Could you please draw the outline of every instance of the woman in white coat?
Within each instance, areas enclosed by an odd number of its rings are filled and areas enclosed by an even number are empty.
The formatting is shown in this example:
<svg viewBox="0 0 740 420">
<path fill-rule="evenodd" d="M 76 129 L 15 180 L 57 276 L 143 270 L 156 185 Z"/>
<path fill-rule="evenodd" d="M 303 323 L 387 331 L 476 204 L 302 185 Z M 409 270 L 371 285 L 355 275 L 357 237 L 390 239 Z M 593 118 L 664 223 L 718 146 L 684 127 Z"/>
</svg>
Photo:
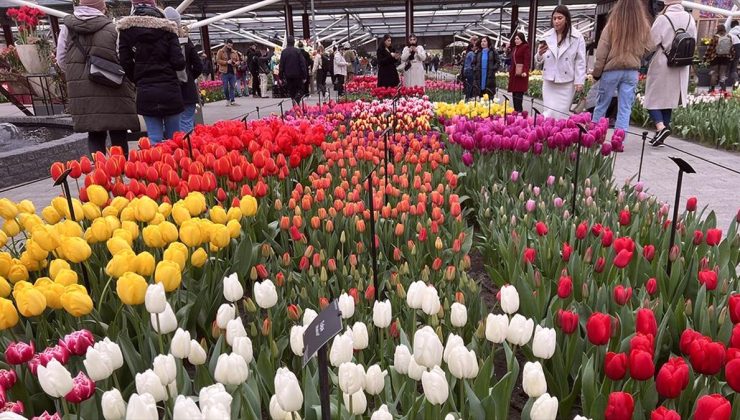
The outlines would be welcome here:
<svg viewBox="0 0 740 420">
<path fill-rule="evenodd" d="M 570 12 L 566 6 L 561 5 L 556 7 L 552 14 L 552 28 L 544 34 L 544 39 L 541 43 L 535 58 L 538 63 L 544 63 L 543 72 L 543 86 L 544 116 L 560 119 L 568 118 L 574 95 L 582 91 L 586 76 L 586 63 L 585 42 L 583 37 L 579 31 L 572 27 Z"/>
<path fill-rule="evenodd" d="M 656 134 L 650 142 L 651 146 L 661 146 L 671 133 L 670 124 L 672 110 L 687 102 L 690 66 L 678 67 L 668 67 L 665 51 L 670 49 L 675 36 L 675 32 L 671 25 L 671 21 L 676 30 L 683 29 L 691 36 L 696 37 L 697 33 L 696 23 L 691 15 L 684 10 L 680 0 L 665 0 L 665 7 L 662 13 L 656 17 L 651 30 L 652 43 L 657 49 L 649 65 L 646 82 L 646 90 L 644 106 L 648 110 L 656 128 Z"/>
<path fill-rule="evenodd" d="M 347 75 L 347 68 L 348 64 L 344 57 L 344 47 L 337 46 L 334 55 L 334 61 L 333 66 L 335 81 L 335 90 L 339 96 L 344 96 L 344 85 L 345 79 Z"/>
<path fill-rule="evenodd" d="M 401 56 L 401 63 L 400 67 L 405 71 L 404 76 L 404 85 L 407 87 L 425 87 L 425 74 L 423 62 L 427 59 L 427 55 L 423 47 L 417 45 L 417 37 L 413 34 L 408 37 L 408 45 L 403 50 Z"/>
</svg>

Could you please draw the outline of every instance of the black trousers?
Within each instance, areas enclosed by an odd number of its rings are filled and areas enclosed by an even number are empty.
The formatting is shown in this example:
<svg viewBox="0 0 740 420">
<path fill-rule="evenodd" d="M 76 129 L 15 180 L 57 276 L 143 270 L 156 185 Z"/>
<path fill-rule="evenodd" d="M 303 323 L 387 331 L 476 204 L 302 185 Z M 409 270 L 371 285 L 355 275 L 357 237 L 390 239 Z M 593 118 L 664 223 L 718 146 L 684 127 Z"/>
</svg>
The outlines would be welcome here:
<svg viewBox="0 0 740 420">
<path fill-rule="evenodd" d="M 259 77 L 259 73 L 255 73 L 253 72 L 249 74 L 251 74 L 252 82 L 252 94 L 256 96 L 261 96 L 260 82 Z"/>
<path fill-rule="evenodd" d="M 303 95 L 303 81 L 300 79 L 290 78 L 286 80 L 286 86 L 288 93 L 289 97 L 292 98 L 295 103 L 300 103 L 301 99 Z"/>
<path fill-rule="evenodd" d="M 344 86 L 345 76 L 343 75 L 335 75 L 335 90 L 339 96 L 343 96 L 344 94 Z"/>
<path fill-rule="evenodd" d="M 106 154 L 106 140 L 109 133 L 111 140 L 111 146 L 119 146 L 122 148 L 124 156 L 128 157 L 128 143 L 126 139 L 127 132 L 124 130 L 112 130 L 108 131 L 102 131 L 88 132 L 88 145 L 89 153 L 92 155 L 99 151 Z"/>
<path fill-rule="evenodd" d="M 523 99 L 524 93 L 522 92 L 513 92 L 512 95 L 514 110 L 519 113 L 523 112 Z"/>
</svg>

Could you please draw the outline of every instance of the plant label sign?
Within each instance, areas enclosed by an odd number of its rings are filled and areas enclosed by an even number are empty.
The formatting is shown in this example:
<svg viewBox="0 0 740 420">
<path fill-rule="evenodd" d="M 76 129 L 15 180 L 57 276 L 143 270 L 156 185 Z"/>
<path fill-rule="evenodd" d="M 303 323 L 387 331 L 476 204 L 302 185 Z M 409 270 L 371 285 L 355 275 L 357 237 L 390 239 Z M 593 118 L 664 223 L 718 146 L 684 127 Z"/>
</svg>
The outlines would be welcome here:
<svg viewBox="0 0 740 420">
<path fill-rule="evenodd" d="M 329 306 L 320 313 L 309 326 L 304 333 L 304 342 L 305 348 L 303 358 L 303 368 L 317 352 L 321 348 L 327 344 L 329 340 L 341 332 L 343 328 L 341 317 L 341 313 L 338 307 L 338 300 L 334 300 Z"/>
</svg>

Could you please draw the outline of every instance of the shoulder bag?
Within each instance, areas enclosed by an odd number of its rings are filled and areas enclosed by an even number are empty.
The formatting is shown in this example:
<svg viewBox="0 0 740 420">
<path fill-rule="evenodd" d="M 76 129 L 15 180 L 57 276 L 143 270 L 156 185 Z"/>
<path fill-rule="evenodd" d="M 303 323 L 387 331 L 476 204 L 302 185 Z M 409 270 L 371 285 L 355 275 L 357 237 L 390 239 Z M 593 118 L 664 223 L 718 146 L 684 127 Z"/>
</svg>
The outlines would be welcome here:
<svg viewBox="0 0 740 420">
<path fill-rule="evenodd" d="M 125 72 L 120 64 L 90 53 L 90 50 L 85 50 L 79 41 L 78 34 L 74 33 L 71 38 L 73 42 L 86 59 L 86 69 L 88 73 L 88 79 L 95 83 L 115 88 L 122 86 L 125 75 Z"/>
</svg>

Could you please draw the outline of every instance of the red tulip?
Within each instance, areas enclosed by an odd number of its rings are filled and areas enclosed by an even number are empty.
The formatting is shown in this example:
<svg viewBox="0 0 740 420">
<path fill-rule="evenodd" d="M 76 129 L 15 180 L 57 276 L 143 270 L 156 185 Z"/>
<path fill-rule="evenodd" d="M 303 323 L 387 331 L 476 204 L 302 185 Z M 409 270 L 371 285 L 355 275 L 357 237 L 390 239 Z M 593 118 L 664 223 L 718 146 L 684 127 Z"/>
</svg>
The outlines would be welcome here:
<svg viewBox="0 0 740 420">
<path fill-rule="evenodd" d="M 289 304 L 287 308 L 287 312 L 288 318 L 294 321 L 297 321 L 300 317 L 300 310 L 297 305 L 293 304 Z"/>
<path fill-rule="evenodd" d="M 50 170 L 51 176 L 54 181 L 56 181 L 66 169 L 64 164 L 61 162 L 55 162 L 51 165 Z"/>
<path fill-rule="evenodd" d="M 78 404 L 90 398 L 95 392 L 95 382 L 93 381 L 82 372 L 81 372 L 73 379 L 74 387 L 65 397 L 66 400 L 74 404 Z"/>
<path fill-rule="evenodd" d="M 594 266 L 594 271 L 597 273 L 602 273 L 605 267 L 606 261 L 604 257 L 599 257 L 596 262 Z"/>
<path fill-rule="evenodd" d="M 683 358 L 679 357 L 673 357 L 668 360 L 660 369 L 656 378 L 656 388 L 660 396 L 671 399 L 678 398 L 683 390 L 687 387 L 689 380 L 689 368 Z"/>
<path fill-rule="evenodd" d="M 658 284 L 656 278 L 650 278 L 646 283 L 646 290 L 650 296 L 653 296 L 658 290 Z"/>
<path fill-rule="evenodd" d="M 654 314 L 652 310 L 646 308 L 642 308 L 637 311 L 636 318 L 636 332 L 648 335 L 657 336 L 657 322 Z"/>
<path fill-rule="evenodd" d="M 645 245 L 643 248 L 643 255 L 645 259 L 649 262 L 653 260 L 655 253 L 655 247 L 652 245 Z"/>
<path fill-rule="evenodd" d="M 628 359 L 626 353 L 620 353 L 608 352 L 605 357 L 604 366 L 605 375 L 610 379 L 615 381 L 623 379 L 626 374 L 628 366 Z"/>
<path fill-rule="evenodd" d="M 348 295 L 352 297 L 355 303 L 355 305 L 359 304 L 360 299 L 358 290 L 356 289 L 358 288 L 352 288 L 348 290 Z"/>
<path fill-rule="evenodd" d="M 579 315 L 575 312 L 559 309 L 557 313 L 558 324 L 564 333 L 568 335 L 574 333 L 578 327 L 579 319 Z"/>
<path fill-rule="evenodd" d="M 617 285 L 613 290 L 613 297 L 616 303 L 621 306 L 625 305 L 630 299 L 632 295 L 632 288 L 630 287 L 625 288 L 623 285 Z"/>
<path fill-rule="evenodd" d="M 67 164 L 67 168 L 71 170 L 69 174 L 69 177 L 73 179 L 79 179 L 82 174 L 81 166 L 80 165 L 78 161 L 68 161 Z"/>
<path fill-rule="evenodd" d="M 630 339 L 630 350 L 642 350 L 654 355 L 654 336 L 638 333 Z"/>
<path fill-rule="evenodd" d="M 697 198 L 695 197 L 690 197 L 687 201 L 686 206 L 686 210 L 690 212 L 692 212 L 696 210 L 697 206 Z"/>
<path fill-rule="evenodd" d="M 299 262 L 299 269 L 300 271 L 304 271 L 308 269 L 310 265 L 310 262 L 307 256 L 302 256 Z"/>
<path fill-rule="evenodd" d="M 609 396 L 607 405 L 604 416 L 605 420 L 631 420 L 633 415 L 634 407 L 634 400 L 631 394 L 624 392 L 612 392 Z"/>
<path fill-rule="evenodd" d="M 730 340 L 730 345 L 731 347 L 736 349 L 740 349 L 740 323 L 736 323 L 733 329 Z"/>
<path fill-rule="evenodd" d="M 732 409 L 729 401 L 719 394 L 712 394 L 700 397 L 696 403 L 696 407 L 693 418 L 696 420 L 730 420 Z"/>
<path fill-rule="evenodd" d="M 63 344 L 52 347 L 46 348 L 43 352 L 39 353 L 39 362 L 41 366 L 46 366 L 53 359 L 55 359 L 64 366 L 69 360 L 70 356 L 70 352 Z"/>
<path fill-rule="evenodd" d="M 711 246 L 715 246 L 719 244 L 721 241 L 722 234 L 722 230 L 720 229 L 708 229 L 706 233 L 706 241 L 707 245 Z"/>
<path fill-rule="evenodd" d="M 740 358 L 735 358 L 727 363 L 725 367 L 725 377 L 728 385 L 736 392 L 740 392 Z"/>
<path fill-rule="evenodd" d="M 631 378 L 637 380 L 647 380 L 653 377 L 655 371 L 655 367 L 653 361 L 653 354 L 643 350 L 635 349 L 630 352 L 629 361 Z"/>
<path fill-rule="evenodd" d="M 697 339 L 703 337 L 700 333 L 691 329 L 687 329 L 682 332 L 680 337 L 680 341 L 679 345 L 681 352 L 685 355 L 689 355 L 691 348 L 692 343 Z"/>
<path fill-rule="evenodd" d="M 580 240 L 583 240 L 586 236 L 588 232 L 588 223 L 584 221 L 577 226 L 576 231 L 576 238 Z"/>
<path fill-rule="evenodd" d="M 371 285 L 368 285 L 364 293 L 364 296 L 367 301 L 372 302 L 375 298 L 375 289 L 374 285 L 370 284 Z"/>
<path fill-rule="evenodd" d="M 536 231 L 539 236 L 543 236 L 547 235 L 548 231 L 547 225 L 545 223 L 541 222 L 537 222 L 536 225 Z"/>
<path fill-rule="evenodd" d="M 709 338 L 701 337 L 693 341 L 690 348 L 690 360 L 695 372 L 707 375 L 715 375 L 719 373 L 724 365 L 726 352 L 725 347 L 722 343 L 716 342 L 712 342 Z"/>
<path fill-rule="evenodd" d="M 559 280 L 557 293 L 560 298 L 563 299 L 567 298 L 571 295 L 573 290 L 573 286 L 572 279 L 567 276 L 561 276 Z"/>
<path fill-rule="evenodd" d="M 14 370 L 10 370 L 2 369 L 0 372 L 0 389 L 7 390 L 13 387 L 17 380 L 17 375 Z"/>
<path fill-rule="evenodd" d="M 535 260 L 536 256 L 536 250 L 533 248 L 526 248 L 524 252 L 524 260 L 526 263 L 533 264 Z"/>
<path fill-rule="evenodd" d="M 601 236 L 601 242 L 603 247 L 608 247 L 612 245 L 613 239 L 613 232 L 608 228 L 604 228 L 604 229 Z"/>
<path fill-rule="evenodd" d="M 596 237 L 600 236 L 603 229 L 602 225 L 597 223 L 598 224 L 594 224 L 591 228 L 591 233 Z"/>
<path fill-rule="evenodd" d="M 568 262 L 572 253 L 572 248 L 568 242 L 564 242 L 562 247 L 561 254 L 562 259 L 564 262 Z"/>
<path fill-rule="evenodd" d="M 730 296 L 729 301 L 729 306 L 730 318 L 734 325 L 740 323 L 740 294 L 736 293 Z"/>
<path fill-rule="evenodd" d="M 88 156 L 83 156 L 80 160 L 80 166 L 83 174 L 89 174 L 92 170 L 92 164 Z"/>
<path fill-rule="evenodd" d="M 696 245 L 700 245 L 703 241 L 703 235 L 702 231 L 698 230 L 695 230 L 693 237 L 693 244 Z"/>
<path fill-rule="evenodd" d="M 290 232 L 291 240 L 292 240 L 296 242 L 301 241 L 302 237 L 302 235 L 300 231 L 296 226 L 292 225 L 291 226 L 289 230 Z"/>
<path fill-rule="evenodd" d="M 389 331 L 390 332 L 390 336 L 394 338 L 398 338 L 400 336 L 400 332 L 398 324 L 398 320 L 395 320 L 391 323 Z"/>
<path fill-rule="evenodd" d="M 716 289 L 718 283 L 718 279 L 716 271 L 705 269 L 698 272 L 698 280 L 700 284 L 705 285 L 707 290 L 710 291 Z"/>
<path fill-rule="evenodd" d="M 619 218 L 619 222 L 621 226 L 627 226 L 630 224 L 631 220 L 631 215 L 629 210 L 624 210 L 620 212 Z"/>
<path fill-rule="evenodd" d="M 21 364 L 27 362 L 32 359 L 35 353 L 35 348 L 33 342 L 27 344 L 23 342 L 11 342 L 7 347 L 5 351 L 5 358 L 7 363 L 12 365 L 16 365 Z"/>
<path fill-rule="evenodd" d="M 83 329 L 82 330 L 76 331 L 67 335 L 62 339 L 59 340 L 59 344 L 67 348 L 72 355 L 81 356 L 85 355 L 88 347 L 92 346 L 96 342 L 93 335 L 89 330 Z"/>
<path fill-rule="evenodd" d="M 681 416 L 675 411 L 667 408 L 662 406 L 652 411 L 650 420 L 681 420 Z"/>
<path fill-rule="evenodd" d="M 49 414 L 49 412 L 45 410 L 44 411 L 44 412 L 30 420 L 62 420 L 62 416 L 59 415 L 59 413 Z"/>
<path fill-rule="evenodd" d="M 611 316 L 603 313 L 595 312 L 589 318 L 586 325 L 588 340 L 595 345 L 602 345 L 607 344 L 611 335 Z"/>
</svg>

